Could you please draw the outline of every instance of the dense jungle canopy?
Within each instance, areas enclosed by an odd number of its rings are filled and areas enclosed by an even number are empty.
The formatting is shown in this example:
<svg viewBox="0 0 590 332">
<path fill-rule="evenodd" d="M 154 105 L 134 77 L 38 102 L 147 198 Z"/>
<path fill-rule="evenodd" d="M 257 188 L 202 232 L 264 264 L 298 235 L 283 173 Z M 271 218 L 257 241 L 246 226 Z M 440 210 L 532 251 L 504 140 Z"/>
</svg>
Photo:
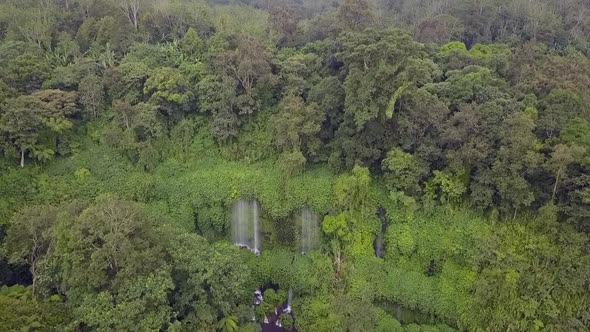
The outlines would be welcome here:
<svg viewBox="0 0 590 332">
<path fill-rule="evenodd" d="M 384 331 L 589 331 L 590 319 L 590 2 L 583 0 L 0 0 L 0 331 Z"/>
</svg>

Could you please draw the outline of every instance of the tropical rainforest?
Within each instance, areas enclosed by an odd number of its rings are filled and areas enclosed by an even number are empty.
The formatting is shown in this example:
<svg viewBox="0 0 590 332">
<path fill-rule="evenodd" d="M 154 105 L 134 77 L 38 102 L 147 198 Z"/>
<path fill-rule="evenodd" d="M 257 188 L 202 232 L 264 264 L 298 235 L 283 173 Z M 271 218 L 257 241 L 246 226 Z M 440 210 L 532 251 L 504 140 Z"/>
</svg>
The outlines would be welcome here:
<svg viewBox="0 0 590 332">
<path fill-rule="evenodd" d="M 590 3 L 583 0 L 0 0 L 0 331 L 424 331 L 589 331 L 590 319 Z M 235 240 L 254 227 L 254 246 Z"/>
</svg>

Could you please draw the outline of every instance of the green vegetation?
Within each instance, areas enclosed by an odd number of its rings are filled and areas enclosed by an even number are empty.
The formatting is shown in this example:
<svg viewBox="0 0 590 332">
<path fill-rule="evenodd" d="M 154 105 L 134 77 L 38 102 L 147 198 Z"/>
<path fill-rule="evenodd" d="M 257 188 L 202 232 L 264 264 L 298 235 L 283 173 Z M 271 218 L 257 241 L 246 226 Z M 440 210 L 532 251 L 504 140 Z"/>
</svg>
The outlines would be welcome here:
<svg viewBox="0 0 590 332">
<path fill-rule="evenodd" d="M 283 328 L 304 331 L 585 331 L 590 330 L 590 6 L 582 0 L 445 0 L 423 1 L 385 0 L 42 0 L 0 0 L 0 331 L 257 331 L 261 323 L 284 305 L 293 289 L 292 315 L 282 315 Z M 232 205 L 240 199 L 259 201 L 262 248 L 261 257 L 232 245 Z M 309 207 L 321 219 L 321 248 L 301 255 L 301 210 Z M 384 242 L 384 258 L 375 257 L 376 237 Z M 255 289 L 263 291 L 264 302 L 253 306 Z"/>
</svg>

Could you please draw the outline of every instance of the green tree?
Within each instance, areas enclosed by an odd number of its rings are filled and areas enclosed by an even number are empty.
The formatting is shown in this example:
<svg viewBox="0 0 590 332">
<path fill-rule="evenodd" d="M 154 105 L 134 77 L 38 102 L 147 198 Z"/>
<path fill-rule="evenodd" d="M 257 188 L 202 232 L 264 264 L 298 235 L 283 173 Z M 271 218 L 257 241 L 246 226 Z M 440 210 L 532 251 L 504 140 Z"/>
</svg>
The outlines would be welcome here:
<svg viewBox="0 0 590 332">
<path fill-rule="evenodd" d="M 5 8 L 10 10 L 10 24 L 9 28 L 20 40 L 24 40 L 43 49 L 51 50 L 52 46 L 52 35 L 55 31 L 57 20 L 57 9 L 55 5 L 52 1 L 40 2 L 37 6 L 16 5 Z"/>
<path fill-rule="evenodd" d="M 585 117 L 590 116 L 590 111 L 584 103 L 581 97 L 570 91 L 566 90 L 557 89 L 550 92 L 543 100 L 541 109 L 539 113 L 539 130 L 543 133 L 543 137 L 550 138 L 557 136 L 561 130 L 565 129 L 567 123 L 577 117 Z"/>
<path fill-rule="evenodd" d="M 283 86 L 283 95 L 286 96 L 290 94 L 298 96 L 306 97 L 309 91 L 320 78 L 319 72 L 321 69 L 320 59 L 317 54 L 310 52 L 300 52 L 293 54 L 293 50 L 289 49 L 284 51 L 284 54 L 278 55 L 280 57 L 286 57 L 280 64 L 280 79 Z"/>
<path fill-rule="evenodd" d="M 335 272 L 337 277 L 341 279 L 343 270 L 342 266 L 343 262 L 343 254 L 344 246 L 347 241 L 351 241 L 350 235 L 350 231 L 345 213 L 341 213 L 336 216 L 325 216 L 322 225 L 323 232 L 331 238 L 329 245 L 330 251 L 333 257 L 333 261 Z"/>
<path fill-rule="evenodd" d="M 269 52 L 263 44 L 258 40 L 250 36 L 242 35 L 238 37 L 235 49 L 227 51 L 220 55 L 218 60 L 221 66 L 221 69 L 224 74 L 236 80 L 239 85 L 238 88 L 242 91 L 236 91 L 238 108 L 240 114 L 248 115 L 252 114 L 256 111 L 258 102 L 256 95 L 257 89 L 264 89 L 265 85 L 271 84 L 272 75 L 270 63 L 271 59 Z"/>
<path fill-rule="evenodd" d="M 35 92 L 31 95 L 43 102 L 47 114 L 45 115 L 56 121 L 64 120 L 75 117 L 79 112 L 78 93 L 74 91 L 65 91 L 53 89 L 48 89 Z"/>
<path fill-rule="evenodd" d="M 84 105 L 84 109 L 93 117 L 96 118 L 104 105 L 105 99 L 105 93 L 103 83 L 100 77 L 93 75 L 89 75 L 82 79 L 79 84 L 80 102 Z"/>
<path fill-rule="evenodd" d="M 171 295 L 172 309 L 179 313 L 177 318 L 187 329 L 206 329 L 216 325 L 220 326 L 226 317 L 232 317 L 236 312 L 237 305 L 250 298 L 251 292 L 244 289 L 250 271 L 241 262 L 238 249 L 232 246 L 222 244 L 210 245 L 205 239 L 194 234 L 182 233 L 175 231 L 164 231 L 164 235 L 168 241 L 167 256 L 172 264 L 172 276 L 174 276 L 175 290 Z"/>
<path fill-rule="evenodd" d="M 14 89 L 4 82 L 5 81 L 0 80 L 0 105 L 4 103 L 4 101 L 12 97 L 14 97 L 15 92 Z"/>
<path fill-rule="evenodd" d="M 224 143 L 229 141 L 238 137 L 239 132 L 240 120 L 236 110 L 238 102 L 235 93 L 235 87 L 237 83 L 233 78 L 226 76 L 221 77 L 217 75 L 207 75 L 197 84 L 198 92 L 201 108 L 205 111 L 211 114 L 212 120 L 211 126 L 213 134 L 219 142 Z"/>
<path fill-rule="evenodd" d="M 125 281 L 120 284 L 117 291 L 104 290 L 96 294 L 84 295 L 74 310 L 74 313 L 79 322 L 96 330 L 159 331 L 168 324 L 171 315 L 167 299 L 167 294 L 173 287 L 170 276 L 163 272 L 157 270 L 145 276 L 139 276 L 129 281 Z"/>
<path fill-rule="evenodd" d="M 33 297 L 31 293 L 31 287 L 25 287 L 21 285 L 16 285 L 11 287 L 5 286 L 0 287 L 0 314 L 3 318 L 0 322 L 0 330 L 5 331 L 63 331 L 71 320 L 71 316 L 66 304 L 55 301 L 41 301 Z"/>
<path fill-rule="evenodd" d="M 275 30 L 282 34 L 282 38 L 285 38 L 286 43 L 292 41 L 298 29 L 298 27 L 301 17 L 295 4 L 288 2 L 290 1 L 281 0 L 273 3 L 269 9 L 270 21 Z"/>
<path fill-rule="evenodd" d="M 428 42 L 441 44 L 443 43 L 447 43 L 451 40 L 459 40 L 464 31 L 464 27 L 460 19 L 450 15 L 446 15 L 431 16 L 427 17 L 420 22 L 416 30 L 416 39 L 421 42 L 428 43 Z"/>
<path fill-rule="evenodd" d="M 140 62 L 125 62 L 108 72 L 105 80 L 105 84 L 109 89 L 109 94 L 113 99 L 125 99 L 132 103 L 137 103 L 144 100 L 144 87 L 146 82 L 150 75 L 151 71 L 147 64 Z"/>
<path fill-rule="evenodd" d="M 141 166 L 146 170 L 152 170 L 160 162 L 161 151 L 156 150 L 154 146 L 160 139 L 166 136 L 167 130 L 157 106 L 150 103 L 140 103 L 136 105 L 132 105 L 126 101 L 116 101 L 113 105 L 113 110 L 115 113 L 115 121 L 110 129 L 108 133 L 108 143 L 116 147 L 126 154 L 129 159 Z"/>
<path fill-rule="evenodd" d="M 17 148 L 20 155 L 20 166 L 24 168 L 25 162 L 25 155 L 30 152 L 36 151 L 38 146 L 40 133 L 44 128 L 43 115 L 43 105 L 41 101 L 32 96 L 22 96 L 15 99 L 10 99 L 3 107 L 3 111 L 0 118 L 0 127 L 7 135 L 10 142 Z"/>
<path fill-rule="evenodd" d="M 271 126 L 273 129 L 274 141 L 277 146 L 285 153 L 296 151 L 302 151 L 306 156 L 311 157 L 316 156 L 321 143 L 317 134 L 320 132 L 321 126 L 324 119 L 317 104 L 313 103 L 306 104 L 302 98 L 297 96 L 289 95 L 283 98 L 279 106 L 278 114 L 274 115 L 271 121 Z"/>
<path fill-rule="evenodd" d="M 43 265 L 48 255 L 51 255 L 54 248 L 54 244 L 52 231 L 56 220 L 58 211 L 55 207 L 49 206 L 37 206 L 26 208 L 17 213 L 10 223 L 11 227 L 8 230 L 6 244 L 11 263 L 19 263 L 23 262 L 30 266 L 29 270 L 32 276 L 32 296 L 35 297 L 39 295 L 39 291 L 37 287 L 38 280 L 43 273 Z"/>
<path fill-rule="evenodd" d="M 368 168 L 357 166 L 355 166 L 350 175 L 342 175 L 334 182 L 334 196 L 337 206 L 342 209 L 363 211 L 370 204 L 370 192 L 371 176 Z"/>
<path fill-rule="evenodd" d="M 304 169 L 307 162 L 307 158 L 304 155 L 300 150 L 296 150 L 291 152 L 283 152 L 280 157 L 279 161 L 281 169 L 288 175 L 291 176 L 302 173 Z"/>
<path fill-rule="evenodd" d="M 587 319 L 578 319 L 573 317 L 585 317 L 580 313 L 588 309 L 588 293 L 574 285 L 584 284 L 582 274 L 587 273 L 587 255 L 581 255 L 580 245 L 586 241 L 581 234 L 570 233 L 567 227 L 559 227 L 552 235 L 550 230 L 533 231 L 530 227 L 515 223 L 502 226 L 498 233 L 496 250 L 500 253 L 491 259 L 488 266 L 482 270 L 474 287 L 473 314 L 465 317 L 466 327 L 485 326 L 498 330 L 509 329 L 524 331 L 547 329 L 568 330 L 583 328 Z M 559 282 L 565 274 L 567 274 L 567 282 Z M 491 305 L 491 303 L 500 303 L 503 305 Z M 569 243 L 563 247 L 564 241 Z M 539 223 L 542 229 L 544 223 Z M 556 317 L 555 312 L 561 313 Z"/>
<path fill-rule="evenodd" d="M 85 292 L 103 289 L 116 289 L 119 284 L 139 275 L 147 275 L 164 264 L 157 239 L 153 222 L 148 218 L 140 205 L 136 203 L 122 201 L 111 198 L 105 198 L 98 201 L 96 205 L 83 210 L 79 215 L 67 216 L 62 219 L 56 229 L 57 242 L 56 255 L 62 255 L 66 258 L 62 261 L 64 286 L 68 290 Z"/>
<path fill-rule="evenodd" d="M 135 331 L 158 330 L 167 324 L 170 316 L 167 298 L 169 290 L 173 287 L 164 258 L 163 250 L 153 223 L 145 214 L 141 205 L 106 197 L 98 200 L 96 205 L 86 208 L 80 204 L 67 207 L 54 229 L 55 235 L 55 249 L 54 253 L 61 276 L 63 291 L 76 306 L 74 313 L 78 322 L 99 330 L 128 330 Z"/>
<path fill-rule="evenodd" d="M 450 174 L 447 172 L 435 170 L 433 172 L 434 177 L 426 184 L 425 192 L 427 198 L 432 200 L 437 198 L 444 204 L 460 202 L 463 196 L 467 190 L 464 177 L 464 174 Z"/>
<path fill-rule="evenodd" d="M 148 1 L 142 0 L 124 0 L 120 1 L 116 1 L 117 5 L 124 14 L 129 21 L 129 23 L 133 25 L 134 29 L 137 31 L 139 27 L 140 16 L 147 8 L 145 7 L 149 4 Z"/>
<path fill-rule="evenodd" d="M 369 0 L 345 0 L 338 10 L 338 18 L 342 25 L 347 29 L 354 31 L 361 31 L 373 24 L 374 20 L 374 13 Z"/>
<path fill-rule="evenodd" d="M 238 330 L 237 319 L 238 321 L 237 317 L 233 316 L 229 316 L 224 318 L 219 322 L 218 326 L 218 331 L 223 332 L 237 332 Z"/>
<path fill-rule="evenodd" d="M 65 32 L 61 32 L 57 38 L 57 44 L 55 48 L 47 55 L 53 65 L 60 65 L 64 66 L 70 63 L 77 61 L 81 55 L 80 49 L 78 44 L 73 40 L 69 33 Z"/>
<path fill-rule="evenodd" d="M 417 63 L 417 59 L 424 58 L 423 47 L 412 40 L 411 36 L 399 30 L 388 30 L 381 32 L 370 30 L 365 33 L 347 34 L 342 37 L 341 41 L 343 49 L 339 56 L 346 63 L 347 73 L 344 85 L 346 94 L 345 111 L 353 117 L 357 128 L 362 128 L 368 121 L 373 120 L 384 113 L 393 114 L 393 107 L 403 92 L 416 82 L 425 83 L 435 69 L 434 63 Z M 415 63 L 420 65 L 426 73 L 413 73 Z M 392 99 L 392 95 L 397 97 Z"/>
<path fill-rule="evenodd" d="M 404 151 L 412 153 L 416 157 L 428 162 L 436 162 L 443 158 L 440 146 L 440 138 L 445 128 L 445 121 L 447 121 L 450 111 L 447 104 L 435 95 L 431 93 L 425 88 L 420 88 L 414 92 L 405 94 L 403 102 L 396 111 L 393 118 L 397 128 L 397 140 Z"/>
<path fill-rule="evenodd" d="M 193 61 L 198 61 L 200 57 L 204 51 L 204 43 L 200 36 L 194 28 L 190 27 L 186 32 L 183 38 L 180 42 L 180 47 L 184 55 L 189 59 Z"/>
<path fill-rule="evenodd" d="M 171 119 L 178 119 L 182 115 L 193 107 L 194 94 L 188 81 L 178 69 L 172 68 L 164 67 L 154 71 L 147 80 L 144 87 L 144 93 L 149 96 L 150 102 L 156 106 Z"/>
<path fill-rule="evenodd" d="M 403 191 L 408 194 L 413 195 L 419 195 L 421 191 L 420 184 L 422 179 L 427 172 L 427 169 L 423 163 L 414 156 L 398 148 L 393 148 L 384 160 L 382 166 L 387 175 L 385 179 L 389 189 L 393 191 Z"/>
<path fill-rule="evenodd" d="M 492 172 L 496 188 L 501 198 L 502 203 L 498 205 L 508 205 L 516 212 L 518 208 L 529 206 L 535 198 L 530 184 L 526 178 L 534 174 L 535 170 L 542 162 L 542 157 L 538 151 L 538 140 L 534 134 L 535 124 L 534 119 L 531 115 L 524 112 L 518 112 L 510 115 L 505 119 L 503 124 L 499 131 L 499 137 L 501 141 L 501 145 L 497 153 L 497 157 L 492 167 Z"/>
<path fill-rule="evenodd" d="M 554 148 L 551 154 L 551 157 L 548 162 L 548 166 L 550 170 L 554 172 L 555 176 L 555 180 L 552 192 L 551 200 L 553 201 L 555 198 L 560 180 L 563 178 L 569 165 L 581 159 L 586 151 L 583 147 L 576 145 L 557 144 Z"/>
<path fill-rule="evenodd" d="M 46 60 L 40 55 L 32 53 L 23 53 L 8 61 L 6 63 L 4 80 L 9 81 L 18 92 L 25 93 L 31 93 L 41 87 L 44 80 L 48 78 L 50 71 L 50 67 Z"/>
<path fill-rule="evenodd" d="M 590 149 L 590 121 L 577 117 L 571 121 L 565 129 L 561 134 L 561 138 L 565 143 L 578 145 L 586 148 L 587 150 Z"/>
<path fill-rule="evenodd" d="M 563 161 L 570 157 L 571 152 L 577 159 L 567 167 L 562 167 L 561 185 L 567 183 L 566 187 L 560 188 L 566 198 L 562 200 L 560 208 L 563 212 L 567 214 L 569 219 L 576 222 L 580 229 L 587 230 L 587 222 L 589 215 L 588 205 L 590 204 L 590 192 L 587 188 L 586 174 L 590 165 L 590 123 L 586 120 L 580 118 L 576 118 L 570 122 L 568 126 L 560 134 L 561 143 L 567 146 L 564 150 L 565 154 L 559 158 Z M 554 167 L 560 163 L 549 160 Z"/>
</svg>

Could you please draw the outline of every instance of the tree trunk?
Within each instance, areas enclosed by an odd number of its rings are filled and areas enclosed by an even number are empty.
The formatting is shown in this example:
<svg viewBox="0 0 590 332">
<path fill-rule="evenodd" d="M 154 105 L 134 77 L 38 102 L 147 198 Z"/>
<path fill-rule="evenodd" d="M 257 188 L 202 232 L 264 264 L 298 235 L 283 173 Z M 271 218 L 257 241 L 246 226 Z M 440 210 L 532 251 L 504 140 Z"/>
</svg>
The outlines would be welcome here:
<svg viewBox="0 0 590 332">
<path fill-rule="evenodd" d="M 137 32 L 138 29 L 138 11 L 139 10 L 135 9 L 133 11 L 133 21 L 134 27 Z"/>
<path fill-rule="evenodd" d="M 140 8 L 139 0 L 121 0 L 120 7 L 123 11 L 127 17 L 129 21 L 133 26 L 136 31 L 138 30 L 139 10 Z"/>
<path fill-rule="evenodd" d="M 561 170 L 561 166 L 558 170 L 556 177 L 556 178 L 553 190 L 552 197 L 551 201 L 553 202 L 555 198 L 556 194 L 556 192 L 560 176 Z"/>
<path fill-rule="evenodd" d="M 21 150 L 21 158 L 20 167 L 23 168 L 24 168 L 25 162 L 25 151 L 23 150 Z"/>
<path fill-rule="evenodd" d="M 336 254 L 334 258 L 335 271 L 338 279 L 340 279 L 341 275 L 341 263 L 342 263 L 340 254 Z"/>
</svg>

